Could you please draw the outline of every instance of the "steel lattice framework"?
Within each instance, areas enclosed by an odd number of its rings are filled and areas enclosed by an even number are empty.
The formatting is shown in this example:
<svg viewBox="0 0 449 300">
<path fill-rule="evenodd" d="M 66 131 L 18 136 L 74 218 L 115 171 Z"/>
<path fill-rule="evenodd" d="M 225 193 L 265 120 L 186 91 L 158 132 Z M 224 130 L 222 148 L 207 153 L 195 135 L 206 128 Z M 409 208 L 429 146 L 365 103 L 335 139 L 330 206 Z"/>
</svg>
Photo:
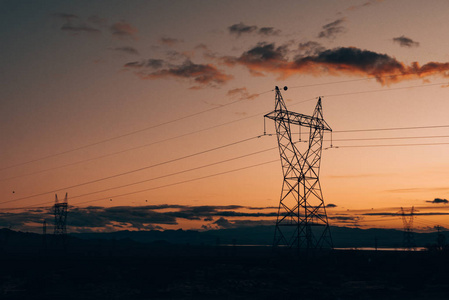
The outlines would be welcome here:
<svg viewBox="0 0 449 300">
<path fill-rule="evenodd" d="M 415 213 L 414 207 L 412 207 L 409 214 L 407 214 L 405 210 L 401 207 L 401 214 L 403 222 L 404 229 L 403 242 L 403 247 L 410 250 L 414 248 L 415 247 L 414 234 L 413 227 L 414 211 Z"/>
<path fill-rule="evenodd" d="M 274 238 L 273 246 L 286 246 L 290 248 L 306 249 L 307 250 L 333 247 L 329 225 L 319 179 L 319 174 L 324 132 L 332 130 L 323 118 L 321 101 L 319 97 L 313 116 L 309 116 L 289 111 L 287 109 L 279 88 L 275 87 L 275 110 L 264 117 L 274 120 L 279 148 L 281 163 L 283 171 L 283 182 Z M 307 140 L 301 140 L 301 128 L 305 128 L 310 132 Z M 292 129 L 297 129 L 299 134 L 299 140 L 294 140 L 292 136 Z"/>
<path fill-rule="evenodd" d="M 64 199 L 62 203 L 59 203 L 58 198 L 56 193 L 55 196 L 55 203 L 53 211 L 54 213 L 54 235 L 57 236 L 61 236 L 65 237 L 67 233 L 66 227 L 67 213 L 68 204 L 67 199 L 67 192 Z"/>
</svg>

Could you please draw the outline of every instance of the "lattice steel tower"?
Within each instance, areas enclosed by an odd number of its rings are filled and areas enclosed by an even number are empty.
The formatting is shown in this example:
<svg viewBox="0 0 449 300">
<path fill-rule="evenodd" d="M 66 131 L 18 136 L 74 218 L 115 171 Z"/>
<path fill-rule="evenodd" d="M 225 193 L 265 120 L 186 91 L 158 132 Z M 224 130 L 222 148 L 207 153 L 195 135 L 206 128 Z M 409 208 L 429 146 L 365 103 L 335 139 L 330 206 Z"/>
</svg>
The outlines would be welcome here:
<svg viewBox="0 0 449 300">
<path fill-rule="evenodd" d="M 65 238 L 67 231 L 66 227 L 67 213 L 68 204 L 67 197 L 67 192 L 63 201 L 63 202 L 59 203 L 58 198 L 56 193 L 55 196 L 55 204 L 53 208 L 54 216 L 54 235 L 57 236 L 61 236 Z"/>
<path fill-rule="evenodd" d="M 310 250 L 333 247 L 330 230 L 319 179 L 319 174 L 324 132 L 332 130 L 323 118 L 321 101 L 319 97 L 313 116 L 309 116 L 288 111 L 279 89 L 276 85 L 275 92 L 275 110 L 264 117 L 274 120 L 279 148 L 281 163 L 283 171 L 283 182 L 277 219 L 273 246 L 286 246 L 290 248 L 294 248 Z M 308 130 L 309 134 L 307 139 L 301 141 L 301 128 Z M 299 138 L 295 140 L 292 135 L 292 129 L 298 130 Z"/>
<path fill-rule="evenodd" d="M 403 243 L 403 247 L 410 250 L 414 248 L 415 247 L 414 234 L 413 227 L 414 211 L 415 213 L 414 207 L 412 207 L 409 214 L 401 207 L 401 212 L 403 223 L 404 228 Z"/>
</svg>

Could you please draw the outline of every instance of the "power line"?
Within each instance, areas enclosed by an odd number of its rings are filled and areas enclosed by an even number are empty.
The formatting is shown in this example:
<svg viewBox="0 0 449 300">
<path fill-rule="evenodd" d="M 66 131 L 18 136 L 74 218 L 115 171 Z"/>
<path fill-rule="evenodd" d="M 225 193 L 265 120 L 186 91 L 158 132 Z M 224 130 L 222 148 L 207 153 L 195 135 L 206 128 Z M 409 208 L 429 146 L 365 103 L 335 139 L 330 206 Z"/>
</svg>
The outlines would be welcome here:
<svg viewBox="0 0 449 300">
<path fill-rule="evenodd" d="M 250 138 L 249 138 L 217 147 L 195 153 L 181 157 L 159 163 L 128 171 L 109 176 L 89 181 L 82 183 L 64 187 L 59 188 L 46 192 L 41 193 L 19 198 L 1 202 L 0 203 L 1 204 L 19 201 L 35 197 L 50 194 L 62 190 L 66 190 L 72 188 L 83 186 L 89 184 L 98 182 L 114 178 L 125 175 L 152 168 L 174 162 L 189 158 L 203 154 L 221 149 L 242 143 L 262 137 L 263 136 L 255 136 Z"/>
<path fill-rule="evenodd" d="M 341 130 L 333 131 L 333 133 L 341 133 L 356 132 L 360 132 L 379 131 L 383 131 L 402 130 L 409 130 L 422 129 L 441 128 L 449 128 L 449 125 L 432 125 L 430 126 L 421 126 L 405 127 L 401 127 L 381 128 L 362 129 L 348 130 Z"/>
<path fill-rule="evenodd" d="M 391 147 L 410 146 L 428 146 L 445 145 L 449 145 L 449 143 L 424 143 L 422 144 L 392 144 L 372 145 L 358 145 L 338 146 L 334 146 L 331 148 L 327 148 L 324 150 L 328 149 L 337 148 L 359 148 L 378 147 Z"/>
<path fill-rule="evenodd" d="M 11 177 L 5 178 L 0 179 L 0 182 L 3 181 L 19 178 L 23 177 L 37 174 L 62 168 L 79 164 L 100 159 L 127 152 L 147 147 L 157 144 L 184 137 L 198 133 L 213 129 L 234 123 L 241 121 L 258 116 L 260 116 L 260 114 L 250 116 L 227 122 L 206 128 L 187 133 L 183 134 L 173 137 L 161 140 L 146 144 L 122 150 L 107 154 L 98 156 L 91 158 L 70 163 L 54 167 L 40 170 L 35 172 L 23 174 Z"/>
<path fill-rule="evenodd" d="M 260 166 L 265 165 L 279 161 L 277 160 L 272 160 L 261 163 L 239 168 L 221 172 L 212 174 L 205 176 L 195 178 L 168 184 L 140 190 L 111 196 L 105 197 L 100 198 L 83 202 L 77 203 L 77 205 L 89 203 L 119 197 L 126 196 L 143 192 L 148 191 L 169 187 L 177 185 L 191 182 L 205 179 L 222 175 L 236 172 L 241 171 Z M 54 203 L 52 202 L 44 202 L 46 203 L 41 203 L 24 207 L 16 208 L 5 208 L 0 210 L 16 210 L 30 208 L 36 208 L 42 205 Z M 273 150 L 272 148 L 267 150 Z M 1 203 L 6 203 L 5 201 Z"/>
<path fill-rule="evenodd" d="M 439 138 L 449 138 L 449 135 L 444 135 L 442 136 L 423 136 L 403 137 L 391 137 L 371 138 L 361 138 L 343 139 L 339 139 L 325 140 L 328 141 L 338 141 L 342 142 L 351 141 L 363 141 L 382 140 L 395 140 L 414 139 L 420 139 Z"/>
<path fill-rule="evenodd" d="M 107 142 L 117 139 L 132 135 L 145 131 L 166 125 L 193 117 L 202 114 L 225 107 L 240 102 L 245 99 L 244 98 L 225 104 L 221 105 L 201 111 L 188 115 L 179 118 L 164 122 L 127 133 L 88 144 L 75 148 L 60 152 L 49 155 L 35 159 L 20 163 L 6 167 L 0 168 L 0 171 L 3 170 L 23 165 L 61 155 L 76 151 L 90 147 Z M 269 92 L 268 91 L 257 94 L 260 95 Z"/>
<path fill-rule="evenodd" d="M 244 158 L 262 153 L 270 151 L 277 149 L 277 146 L 272 148 L 266 149 L 255 152 L 240 156 L 204 165 L 197 167 L 184 170 L 164 175 L 152 178 L 123 185 L 113 187 L 105 189 L 76 196 L 72 196 L 70 200 L 74 199 L 94 194 L 99 193 L 130 186 L 156 180 L 173 176 L 201 169 L 217 165 Z"/>
</svg>

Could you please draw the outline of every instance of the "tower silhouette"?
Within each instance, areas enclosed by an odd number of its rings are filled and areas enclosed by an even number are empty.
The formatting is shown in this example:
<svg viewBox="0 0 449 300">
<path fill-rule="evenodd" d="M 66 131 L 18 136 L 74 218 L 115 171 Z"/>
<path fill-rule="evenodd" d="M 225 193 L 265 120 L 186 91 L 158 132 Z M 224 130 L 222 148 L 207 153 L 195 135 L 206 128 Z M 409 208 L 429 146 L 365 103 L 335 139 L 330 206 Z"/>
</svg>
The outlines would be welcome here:
<svg viewBox="0 0 449 300">
<path fill-rule="evenodd" d="M 413 227 L 414 211 L 415 213 L 414 207 L 411 208 L 410 213 L 406 213 L 406 212 L 401 206 L 401 212 L 404 229 L 403 240 L 403 247 L 409 250 L 411 250 L 415 247 L 414 234 Z"/>
<path fill-rule="evenodd" d="M 67 230 L 66 224 L 67 218 L 68 203 L 67 196 L 68 196 L 66 192 L 63 202 L 59 202 L 58 199 L 57 194 L 55 194 L 55 203 L 53 208 L 54 216 L 54 238 L 56 245 L 56 247 L 61 246 L 65 249 L 66 248 Z"/>
<path fill-rule="evenodd" d="M 283 174 L 283 182 L 276 224 L 273 246 L 285 246 L 293 248 L 309 250 L 333 247 L 326 210 L 320 185 L 319 176 L 324 131 L 333 131 L 323 118 L 321 98 L 319 98 L 312 116 L 305 115 L 294 112 L 288 111 L 280 91 L 276 85 L 275 90 L 275 110 L 264 117 L 275 121 L 275 125 Z M 310 133 L 307 139 L 301 141 L 301 133 L 298 141 L 294 141 L 291 131 L 296 128 L 300 134 L 303 127 Z"/>
</svg>

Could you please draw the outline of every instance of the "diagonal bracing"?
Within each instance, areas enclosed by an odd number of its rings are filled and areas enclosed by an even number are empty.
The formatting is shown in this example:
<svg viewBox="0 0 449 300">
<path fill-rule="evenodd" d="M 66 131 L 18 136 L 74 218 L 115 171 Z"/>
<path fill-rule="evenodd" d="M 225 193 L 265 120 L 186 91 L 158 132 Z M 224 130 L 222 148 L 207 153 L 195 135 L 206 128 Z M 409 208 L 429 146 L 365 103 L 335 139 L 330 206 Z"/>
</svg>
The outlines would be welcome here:
<svg viewBox="0 0 449 300">
<path fill-rule="evenodd" d="M 283 172 L 283 181 L 273 246 L 286 246 L 290 248 L 310 249 L 333 248 L 324 201 L 319 180 L 319 175 L 324 131 L 333 131 L 323 118 L 321 101 L 319 97 L 313 116 L 309 116 L 289 111 L 287 109 L 279 88 L 275 87 L 275 110 L 264 117 L 274 120 Z M 310 132 L 307 141 L 295 141 L 292 137 L 292 130 L 300 131 L 303 127 Z"/>
</svg>

